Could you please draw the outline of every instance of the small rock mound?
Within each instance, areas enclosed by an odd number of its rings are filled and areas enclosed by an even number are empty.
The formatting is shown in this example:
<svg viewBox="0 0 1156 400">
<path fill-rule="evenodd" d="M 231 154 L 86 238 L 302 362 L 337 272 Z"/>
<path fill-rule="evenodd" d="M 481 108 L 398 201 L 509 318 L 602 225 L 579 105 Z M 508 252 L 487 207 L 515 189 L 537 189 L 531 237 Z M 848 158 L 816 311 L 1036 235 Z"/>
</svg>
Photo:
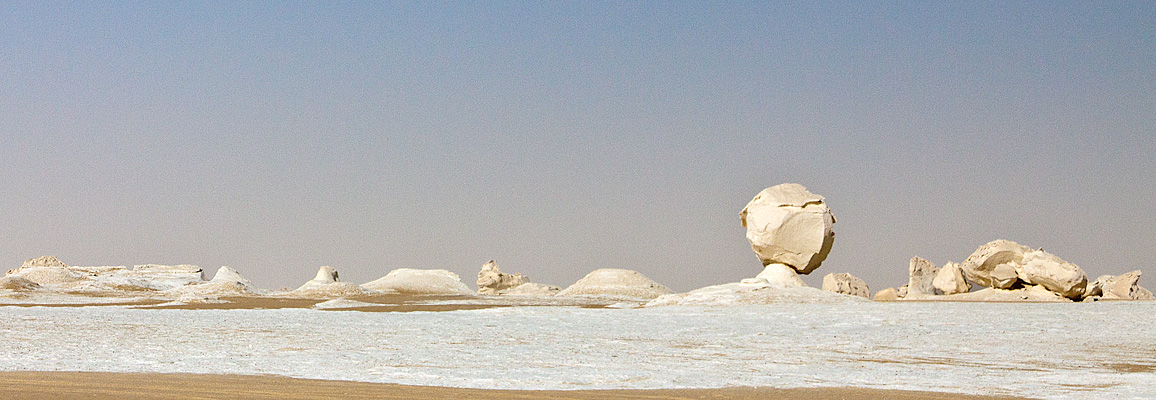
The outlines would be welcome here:
<svg viewBox="0 0 1156 400">
<path fill-rule="evenodd" d="M 659 296 L 672 293 L 670 289 L 650 279 L 636 271 L 621 269 L 598 269 L 588 274 L 577 282 L 558 293 L 559 296 L 573 296 L 577 295 L 592 296 L 613 296 L 646 299 L 653 299 Z"/>
<path fill-rule="evenodd" d="M 424 270 L 420 269 L 403 268 L 392 271 L 383 277 L 371 282 L 366 283 L 360 286 L 369 291 L 387 293 L 421 295 L 474 295 L 474 292 L 461 282 L 459 276 L 447 270 L 441 269 Z"/>
<path fill-rule="evenodd" d="M 870 291 L 868 286 L 865 281 L 848 273 L 840 273 L 836 274 L 832 273 L 825 276 L 823 280 L 822 287 L 823 291 L 833 292 L 866 298 L 870 298 Z"/>
<path fill-rule="evenodd" d="M 349 282 L 343 282 L 339 281 L 339 275 L 336 269 L 330 266 L 321 266 L 314 278 L 296 289 L 285 294 L 292 297 L 313 298 L 317 299 L 326 298 L 333 298 L 365 295 L 366 293 L 364 289 L 357 285 Z"/>
</svg>

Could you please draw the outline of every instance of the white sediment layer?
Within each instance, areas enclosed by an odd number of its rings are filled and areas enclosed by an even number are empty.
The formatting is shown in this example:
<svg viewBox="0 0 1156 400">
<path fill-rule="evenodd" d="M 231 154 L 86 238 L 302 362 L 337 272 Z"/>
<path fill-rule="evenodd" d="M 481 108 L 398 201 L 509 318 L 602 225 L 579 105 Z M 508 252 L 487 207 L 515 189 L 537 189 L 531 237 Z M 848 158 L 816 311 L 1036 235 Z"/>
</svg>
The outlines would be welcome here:
<svg viewBox="0 0 1156 400">
<path fill-rule="evenodd" d="M 1156 398 L 1156 355 L 1151 344 L 1156 315 L 1155 302 L 1111 302 L 1051 304 L 932 303 L 862 302 L 831 304 L 778 304 L 732 307 L 669 307 L 630 309 L 591 309 L 571 307 L 523 307 L 443 312 L 388 313 L 338 312 L 304 309 L 242 310 L 147 310 L 118 307 L 0 307 L 0 337 L 6 338 L 0 370 L 32 370 L 270 374 L 307 378 L 464 387 L 520 389 L 699 388 L 738 386 L 801 387 L 848 386 L 1055 398 Z"/>
</svg>

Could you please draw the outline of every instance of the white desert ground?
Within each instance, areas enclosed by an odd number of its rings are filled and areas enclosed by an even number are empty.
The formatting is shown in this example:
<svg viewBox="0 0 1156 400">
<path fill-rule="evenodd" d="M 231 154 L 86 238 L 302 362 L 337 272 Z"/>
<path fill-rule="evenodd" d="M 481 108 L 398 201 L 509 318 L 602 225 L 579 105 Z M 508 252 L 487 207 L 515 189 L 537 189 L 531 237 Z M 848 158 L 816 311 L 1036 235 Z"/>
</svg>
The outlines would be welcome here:
<svg viewBox="0 0 1156 400">
<path fill-rule="evenodd" d="M 503 273 L 495 261 L 482 266 L 473 289 L 450 271 L 401 268 L 363 285 L 341 281 L 337 268 L 326 266 L 296 289 L 273 291 L 257 288 L 237 270 L 221 266 L 208 281 L 202 268 L 189 265 L 75 267 L 49 255 L 29 260 L 0 279 L 0 393 L 6 398 L 269 398 L 779 398 L 1156 398 L 1156 305 L 1150 292 L 1139 285 L 1140 270 L 1089 279 L 1081 268 L 1045 251 L 1002 239 L 983 244 L 963 261 L 938 267 L 917 256 L 909 261 L 909 281 L 871 295 L 863 280 L 845 273 L 827 273 L 822 289 L 809 287 L 798 277 L 817 270 L 834 245 L 834 216 L 822 198 L 795 184 L 783 184 L 761 191 L 740 214 L 747 238 L 765 269 L 750 279 L 678 293 L 634 270 L 598 269 L 566 288 L 531 282 L 523 275 Z"/>
</svg>

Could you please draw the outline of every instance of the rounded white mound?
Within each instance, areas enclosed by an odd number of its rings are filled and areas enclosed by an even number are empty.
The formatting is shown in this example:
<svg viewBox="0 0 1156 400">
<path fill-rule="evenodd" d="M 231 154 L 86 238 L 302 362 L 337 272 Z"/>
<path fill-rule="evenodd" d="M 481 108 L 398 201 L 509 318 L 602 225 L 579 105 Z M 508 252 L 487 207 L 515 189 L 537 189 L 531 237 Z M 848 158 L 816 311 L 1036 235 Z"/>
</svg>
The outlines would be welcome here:
<svg viewBox="0 0 1156 400">
<path fill-rule="evenodd" d="M 383 277 L 360 286 L 366 290 L 375 292 L 420 295 L 474 295 L 474 291 L 462 283 L 458 275 L 443 269 L 433 269 L 429 270 L 404 268 L 391 271 Z"/>
<path fill-rule="evenodd" d="M 742 305 L 754 305 L 784 303 L 819 303 L 828 304 L 858 302 L 865 302 L 870 301 L 862 297 L 831 292 L 808 287 L 782 287 L 771 283 L 763 279 L 745 279 L 741 282 L 709 286 L 684 293 L 664 295 L 655 299 L 644 305 L 646 307 L 655 307 L 681 305 L 731 306 Z"/>
<path fill-rule="evenodd" d="M 608 269 L 595 270 L 557 294 L 559 296 L 608 296 L 651 299 L 667 294 L 673 293 L 670 289 L 648 278 L 637 271 L 621 269 Z"/>
</svg>

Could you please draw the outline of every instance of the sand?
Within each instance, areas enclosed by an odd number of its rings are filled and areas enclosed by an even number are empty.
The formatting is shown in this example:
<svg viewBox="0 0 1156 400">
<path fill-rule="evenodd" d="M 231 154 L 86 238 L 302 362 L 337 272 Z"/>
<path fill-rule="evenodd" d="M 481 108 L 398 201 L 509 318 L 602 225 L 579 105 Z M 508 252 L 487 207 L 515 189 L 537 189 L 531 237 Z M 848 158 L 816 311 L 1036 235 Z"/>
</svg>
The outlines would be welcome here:
<svg viewBox="0 0 1156 400">
<path fill-rule="evenodd" d="M 297 379 L 273 376 L 101 373 L 79 372 L 0 372 L 0 391 L 5 398 L 35 400 L 42 399 L 79 398 L 99 400 L 140 399 L 426 399 L 573 399 L 577 400 L 646 399 L 838 399 L 851 400 L 874 399 L 1012 399 L 1008 397 L 992 397 L 923 392 L 850 388 L 783 389 L 757 388 L 647 390 L 520 391 L 448 388 L 336 381 Z"/>
</svg>

